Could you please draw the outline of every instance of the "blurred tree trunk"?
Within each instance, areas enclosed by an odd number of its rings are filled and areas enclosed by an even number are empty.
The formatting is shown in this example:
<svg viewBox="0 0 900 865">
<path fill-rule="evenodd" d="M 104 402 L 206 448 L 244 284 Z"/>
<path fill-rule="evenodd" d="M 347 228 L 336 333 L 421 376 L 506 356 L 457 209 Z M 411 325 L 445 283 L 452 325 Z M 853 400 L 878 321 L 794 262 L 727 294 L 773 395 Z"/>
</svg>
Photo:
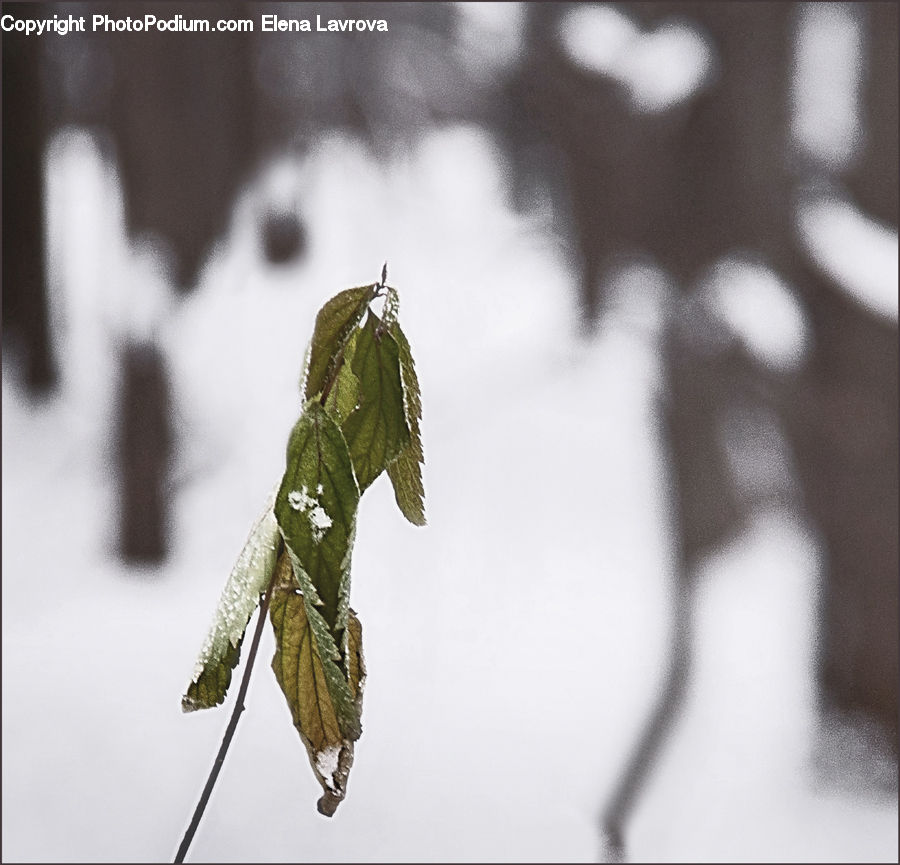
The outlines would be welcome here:
<svg viewBox="0 0 900 865">
<path fill-rule="evenodd" d="M 774 256 L 789 242 L 790 202 L 785 165 L 792 12 L 782 4 L 633 3 L 623 7 L 648 31 L 673 14 L 699 28 L 717 59 L 717 76 L 706 88 L 664 111 L 651 113 L 635 110 L 618 84 L 578 68 L 567 58 L 556 35 L 564 10 L 548 3 L 529 6 L 530 60 L 514 97 L 557 154 L 571 210 L 571 232 L 581 256 L 581 291 L 585 318 L 591 324 L 604 308 L 603 275 L 619 256 L 648 253 L 674 276 L 682 295 L 663 342 L 668 387 L 664 402 L 664 431 L 673 479 L 672 518 L 676 564 L 671 665 L 658 699 L 619 778 L 601 822 L 613 855 L 622 855 L 625 827 L 632 807 L 661 749 L 684 695 L 691 648 L 692 579 L 700 559 L 741 527 L 745 508 L 735 491 L 721 439 L 720 420 L 730 401 L 738 398 L 749 373 L 742 355 L 721 355 L 716 352 L 715 325 L 691 296 L 693 284 L 720 256 L 747 249 Z"/>
<path fill-rule="evenodd" d="M 827 555 L 821 630 L 824 645 L 820 678 L 826 702 L 858 707 L 881 718 L 896 735 L 897 667 L 897 331 L 857 307 L 807 265 L 795 231 L 794 187 L 790 155 L 790 102 L 797 6 L 776 2 L 633 2 L 620 6 L 649 32 L 671 18 L 693 26 L 708 40 L 717 64 L 712 82 L 680 104 L 652 115 L 631 109 L 615 82 L 577 68 L 566 56 L 557 36 L 565 5 L 528 5 L 528 60 L 509 100 L 529 122 L 510 122 L 509 129 L 532 142 L 513 142 L 513 154 L 541 140 L 555 156 L 570 211 L 570 233 L 580 253 L 583 307 L 589 323 L 603 310 L 602 275 L 619 253 L 647 252 L 674 276 L 682 295 L 662 347 L 669 380 L 664 405 L 665 436 L 673 482 L 673 526 L 677 569 L 673 661 L 661 695 L 615 790 L 603 822 L 611 843 L 621 853 L 623 826 L 685 692 L 692 576 L 700 559 L 741 528 L 750 503 L 738 497 L 723 449 L 721 422 L 734 405 L 767 403 L 780 411 L 793 445 L 810 516 L 822 534 Z M 694 289 L 717 259 L 737 255 L 759 259 L 794 283 L 810 315 L 814 358 L 799 376 L 781 377 L 753 362 L 744 352 L 716 349 L 722 344 Z M 878 178 L 896 178 L 896 22 L 891 33 L 877 36 L 871 68 L 886 78 L 868 85 L 869 167 L 856 180 L 861 195 L 879 196 L 878 213 L 896 213 L 896 186 Z M 873 14 L 883 31 L 896 7 Z"/>
<path fill-rule="evenodd" d="M 563 188 L 553 190 L 568 222 L 563 226 L 573 241 L 581 260 L 580 305 L 586 324 L 593 326 L 603 309 L 602 277 L 619 256 L 654 250 L 659 235 L 667 232 L 673 179 L 673 150 L 686 116 L 681 108 L 649 115 L 632 110 L 617 83 L 578 68 L 568 59 L 557 36 L 560 22 L 569 4 L 537 3 L 527 5 L 525 66 L 511 86 L 503 115 L 514 158 L 527 159 L 529 150 L 539 150 L 543 161 L 550 160 L 556 169 L 551 181 Z"/>
<path fill-rule="evenodd" d="M 193 287 L 215 241 L 225 234 L 238 188 L 247 179 L 253 154 L 253 70 L 250 63 L 252 36 L 246 33 L 174 33 L 154 32 L 116 33 L 105 36 L 113 64 L 114 80 L 109 122 L 122 182 L 127 230 L 132 238 L 148 237 L 161 243 L 169 259 L 174 288 L 185 292 Z M 120 552 L 127 561 L 160 562 L 167 553 L 171 498 L 169 475 L 172 444 L 170 387 L 164 354 L 154 343 L 128 342 L 122 351 L 121 389 L 119 405 L 118 452 L 120 483 Z M 180 16 L 212 20 L 242 17 L 242 4 L 179 3 L 142 5 L 142 12 L 165 20 Z M 116 7 L 106 7 L 112 17 L 122 14 Z"/>
<path fill-rule="evenodd" d="M 709 40 L 716 59 L 715 79 L 690 101 L 684 127 L 669 158 L 674 193 L 666 226 L 656 237 L 653 252 L 683 290 L 691 294 L 697 282 L 722 256 L 747 254 L 775 265 L 791 256 L 791 200 L 787 161 L 794 10 L 788 3 L 725 2 L 630 3 L 644 25 L 652 28 L 673 17 L 693 25 Z M 709 348 L 716 344 L 715 323 L 705 318 L 702 305 L 687 301 L 666 350 L 670 389 L 666 414 L 680 514 L 679 535 L 687 572 L 707 552 L 740 529 L 746 515 L 733 487 L 721 439 L 721 423 L 730 402 L 756 399 L 756 388 L 749 387 L 753 372 L 743 355 L 722 355 Z M 644 188 L 642 194 L 653 197 L 657 192 Z"/>
<path fill-rule="evenodd" d="M 595 247 L 637 240 L 640 224 L 655 226 L 649 251 L 688 288 L 722 255 L 748 253 L 765 261 L 797 287 L 810 318 L 813 357 L 798 377 L 780 380 L 738 356 L 717 359 L 699 350 L 706 341 L 693 338 L 709 323 L 683 321 L 666 345 L 669 386 L 666 419 L 677 501 L 677 533 L 686 577 L 697 558 L 738 529 L 744 516 L 727 471 L 717 428 L 725 406 L 736 399 L 755 399 L 766 389 L 778 406 L 791 437 L 808 511 L 822 537 L 827 556 L 820 624 L 823 646 L 820 673 L 826 703 L 855 708 L 879 718 L 897 741 L 897 328 L 860 307 L 810 265 L 796 235 L 789 150 L 790 89 L 797 8 L 786 3 L 683 3 L 634 3 L 627 6 L 649 30 L 670 18 L 684 19 L 709 37 L 719 60 L 718 78 L 692 100 L 680 130 L 664 142 L 670 156 L 655 154 L 672 174 L 660 184 L 658 168 L 641 176 L 638 164 L 618 173 L 632 186 L 633 201 L 648 201 L 645 212 L 623 207 L 583 170 L 573 187 L 576 214 L 612 205 L 601 239 L 595 236 L 597 221 L 580 235 Z M 897 221 L 897 7 L 872 3 L 864 122 L 867 146 L 851 184 L 881 219 Z M 653 201 L 675 190 L 663 226 Z M 620 159 L 647 160 L 647 142 L 639 142 Z M 581 135 L 585 150 L 609 132 L 595 128 Z M 620 112 L 606 108 L 604 126 L 620 128 Z M 653 140 L 662 124 L 649 120 L 640 134 Z"/>
<path fill-rule="evenodd" d="M 39 40 L 16 33 L 3 33 L 2 38 L 3 99 L 2 104 L 2 199 L 3 221 L 2 244 L 2 306 L 4 334 L 15 335 L 19 343 L 26 386 L 32 394 L 42 394 L 57 384 L 57 373 L 50 332 L 44 227 L 43 163 L 46 134 L 42 107 Z M 25 5 L 4 4 L 4 11 L 15 11 L 17 18 L 40 17 L 39 9 Z"/>
<path fill-rule="evenodd" d="M 689 100 L 685 125 L 667 159 L 674 190 L 664 230 L 657 235 L 653 251 L 683 286 L 689 286 L 721 256 L 744 252 L 762 257 L 775 265 L 791 255 L 791 185 L 787 159 L 795 8 L 783 2 L 635 2 L 626 5 L 649 30 L 666 21 L 679 21 L 694 27 L 709 40 L 716 59 L 712 82 Z M 645 194 L 658 194 L 646 188 Z"/>
<path fill-rule="evenodd" d="M 743 390 L 736 384 L 753 370 L 742 361 L 711 371 L 709 358 L 691 355 L 683 341 L 670 344 L 667 363 L 671 373 L 668 419 L 676 487 L 681 504 L 681 535 L 687 562 L 701 547 L 704 525 L 711 530 L 716 499 L 728 501 L 730 483 L 710 471 L 718 453 L 709 431 L 727 401 L 767 389 L 778 408 L 790 436 L 809 517 L 821 535 L 826 554 L 820 617 L 820 687 L 825 704 L 861 711 L 881 721 L 897 746 L 898 655 L 897 452 L 897 326 L 865 310 L 809 263 L 796 229 L 789 152 L 789 97 L 796 8 L 782 3 L 635 3 L 648 23 L 673 14 L 687 17 L 711 36 L 721 61 L 719 82 L 697 97 L 674 163 L 681 176 L 678 214 L 659 251 L 661 261 L 687 283 L 722 255 L 746 250 L 760 256 L 793 284 L 806 308 L 812 335 L 811 360 L 796 377 L 778 378 L 758 368 L 755 385 Z M 866 138 L 865 156 L 850 182 L 876 215 L 897 225 L 897 6 L 872 3 L 863 122 Z"/>
<path fill-rule="evenodd" d="M 798 252 L 791 267 L 785 268 L 806 301 L 814 342 L 812 357 L 793 389 L 786 393 L 781 411 L 789 426 L 809 511 L 823 538 L 826 574 L 821 601 L 820 676 L 825 703 L 845 711 L 873 716 L 886 729 L 896 754 L 898 743 L 898 587 L 900 564 L 898 557 L 898 325 L 863 307 L 817 268 L 804 252 Z M 864 211 L 897 229 L 898 210 L 898 17 L 895 3 L 870 3 L 860 8 L 867 31 L 862 112 L 863 150 L 846 180 Z"/>
<path fill-rule="evenodd" d="M 898 49 L 898 4 L 894 2 L 872 2 L 860 6 L 866 28 L 867 54 L 864 62 L 865 78 L 862 95 L 864 118 L 864 135 L 862 151 L 856 164 L 850 172 L 847 181 L 857 202 L 866 213 L 895 228 L 898 224 L 898 190 L 900 186 L 900 153 L 898 149 Z"/>
<path fill-rule="evenodd" d="M 214 241 L 225 232 L 236 192 L 247 176 L 253 154 L 254 128 L 251 52 L 252 34 L 211 32 L 207 34 L 152 32 L 107 34 L 116 74 L 110 121 L 123 187 L 127 228 L 132 237 L 148 234 L 164 241 L 171 255 L 175 286 L 183 291 L 192 287 Z M 169 20 L 179 13 L 187 20 L 197 18 L 212 20 L 246 17 L 242 4 L 169 3 L 142 5 L 142 13 Z M 112 16 L 121 16 L 121 7 L 104 8 Z"/>
<path fill-rule="evenodd" d="M 648 253 L 676 277 L 677 287 L 685 293 L 720 256 L 744 251 L 780 261 L 791 257 L 791 199 L 786 157 L 794 9 L 783 3 L 654 2 L 621 4 L 648 32 L 672 17 L 696 27 L 709 42 L 718 66 L 713 83 L 667 110 L 648 114 L 631 107 L 617 83 L 574 66 L 565 54 L 557 36 L 566 5 L 528 4 L 528 61 L 510 99 L 555 152 L 571 213 L 570 231 L 581 258 L 581 297 L 586 320 L 593 322 L 604 307 L 603 276 L 619 255 Z M 672 373 L 668 425 L 679 506 L 678 539 L 686 566 L 737 529 L 742 517 L 718 438 L 718 419 L 729 386 L 717 388 L 703 340 L 690 339 L 691 321 L 682 321 L 665 346 Z"/>
<path fill-rule="evenodd" d="M 784 391 L 781 410 L 792 444 L 807 508 L 824 546 L 824 578 L 820 600 L 819 676 L 825 704 L 845 711 L 873 716 L 886 729 L 896 752 L 898 717 L 898 481 L 898 342 L 896 325 L 864 309 L 811 265 L 795 267 L 792 280 L 817 298 L 809 310 L 815 342 L 813 355 L 794 386 Z"/>
<path fill-rule="evenodd" d="M 130 342 L 121 350 L 121 372 L 118 421 L 116 436 L 119 485 L 119 550 L 125 561 L 154 565 L 164 560 L 168 550 L 170 498 L 171 402 L 168 373 L 162 351 L 152 342 Z"/>
</svg>

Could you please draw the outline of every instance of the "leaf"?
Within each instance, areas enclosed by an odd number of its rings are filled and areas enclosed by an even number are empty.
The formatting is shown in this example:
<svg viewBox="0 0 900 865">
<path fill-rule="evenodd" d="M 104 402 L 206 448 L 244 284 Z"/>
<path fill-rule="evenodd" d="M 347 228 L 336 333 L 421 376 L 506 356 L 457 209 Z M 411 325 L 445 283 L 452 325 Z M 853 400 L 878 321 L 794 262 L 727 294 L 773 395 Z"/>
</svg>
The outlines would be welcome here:
<svg viewBox="0 0 900 865">
<path fill-rule="evenodd" d="M 341 636 L 340 644 L 334 637 L 318 608 L 318 599 L 308 576 L 291 550 L 287 548 L 295 583 L 304 599 L 306 616 L 315 639 L 326 682 L 338 721 L 344 736 L 354 740 L 359 737 L 361 732 L 359 711 L 348 683 L 348 678 L 339 645 L 347 645 L 349 608 L 344 610 L 344 626 L 340 632 Z"/>
<path fill-rule="evenodd" d="M 343 290 L 329 300 L 318 312 L 310 347 L 305 387 L 305 397 L 310 400 L 321 393 L 330 377 L 336 372 L 337 365 L 342 362 L 342 355 L 348 339 L 358 324 L 375 294 L 377 284 Z"/>
<path fill-rule="evenodd" d="M 350 689 L 358 708 L 358 712 L 361 716 L 362 696 L 365 684 L 366 672 L 362 647 L 362 628 L 361 623 L 353 610 L 349 611 L 347 634 L 348 634 L 348 672 Z"/>
<path fill-rule="evenodd" d="M 239 662 L 243 634 L 236 645 L 227 644 L 221 656 L 216 663 L 204 664 L 197 678 L 190 683 L 186 692 L 182 699 L 182 710 L 186 712 L 215 707 L 223 702 L 232 679 L 232 672 Z"/>
<path fill-rule="evenodd" d="M 309 579 L 322 615 L 337 644 L 341 644 L 341 632 L 345 626 L 349 591 L 349 572 L 359 493 L 346 441 L 336 423 L 317 401 L 311 400 L 306 405 L 290 436 L 287 451 L 287 467 L 275 501 L 275 513 L 286 543 Z"/>
<path fill-rule="evenodd" d="M 343 360 L 338 374 L 326 400 L 325 407 L 340 425 L 350 415 L 357 406 L 359 397 L 359 381 L 352 369 L 352 360 L 355 350 L 357 335 L 358 331 L 354 331 L 348 340 L 344 349 Z"/>
<path fill-rule="evenodd" d="M 408 340 L 395 319 L 389 330 L 399 346 L 400 368 L 403 388 L 405 417 L 409 431 L 409 441 L 392 463 L 386 468 L 394 489 L 396 502 L 406 518 L 415 525 L 422 526 L 426 524 L 424 505 L 424 489 L 421 469 L 424 459 L 420 428 L 422 410 L 419 384 Z"/>
<path fill-rule="evenodd" d="M 368 487 L 399 453 L 410 439 L 405 417 L 400 369 L 400 353 L 396 340 L 381 327 L 380 319 L 370 311 L 365 324 L 358 335 L 351 369 L 359 380 L 359 404 L 342 426 L 361 493 Z"/>
<path fill-rule="evenodd" d="M 399 295 L 395 288 L 387 287 L 385 299 L 382 314 L 382 319 L 386 328 L 390 329 L 396 324 L 399 311 Z"/>
<path fill-rule="evenodd" d="M 393 486 L 396 502 L 401 511 L 408 521 L 417 526 L 425 526 L 427 522 L 424 510 L 424 489 L 421 472 L 422 459 L 411 446 L 404 449 L 388 467 L 387 472 Z"/>
<path fill-rule="evenodd" d="M 286 698 L 294 723 L 305 746 L 312 768 L 324 791 L 318 803 L 318 811 L 331 817 L 346 794 L 349 771 L 353 760 L 353 742 L 360 736 L 359 716 L 362 694 L 362 680 L 359 671 L 351 680 L 355 698 L 355 730 L 348 731 L 341 722 L 341 714 L 332 697 L 332 678 L 336 665 L 321 648 L 320 634 L 314 623 L 315 611 L 299 588 L 289 554 L 282 555 L 270 605 L 270 616 L 276 638 L 276 649 L 272 664 L 273 671 Z M 353 664 L 357 671 L 363 670 L 361 651 L 361 628 L 355 616 L 351 616 L 350 633 L 351 656 L 359 657 Z M 350 686 L 338 669 L 338 676 L 349 699 Z"/>
<path fill-rule="evenodd" d="M 223 702 L 232 677 L 232 671 L 239 661 L 241 643 L 248 622 L 273 573 L 281 544 L 281 535 L 273 509 L 274 492 L 263 514 L 254 526 L 247 541 L 236 562 L 221 594 L 214 618 L 197 660 L 191 682 L 182 700 L 182 709 L 186 712 L 213 707 Z"/>
</svg>

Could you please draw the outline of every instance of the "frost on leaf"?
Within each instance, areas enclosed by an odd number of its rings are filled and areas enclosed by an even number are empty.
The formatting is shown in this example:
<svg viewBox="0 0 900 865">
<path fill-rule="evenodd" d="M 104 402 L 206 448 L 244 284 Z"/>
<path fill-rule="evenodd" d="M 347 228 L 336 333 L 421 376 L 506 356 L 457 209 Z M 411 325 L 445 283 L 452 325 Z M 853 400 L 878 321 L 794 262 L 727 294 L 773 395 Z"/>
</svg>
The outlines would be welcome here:
<svg viewBox="0 0 900 865">
<path fill-rule="evenodd" d="M 255 525 L 233 568 L 224 588 L 212 623 L 195 666 L 191 682 L 182 700 L 182 708 L 185 712 L 216 706 L 223 701 L 231 680 L 232 672 L 239 659 L 241 642 L 248 622 L 272 575 L 281 544 L 281 535 L 274 512 L 275 495 L 273 491 L 265 512 Z"/>
<path fill-rule="evenodd" d="M 321 604 L 320 612 L 338 645 L 342 645 L 340 631 L 346 626 L 338 612 L 346 606 L 349 589 L 349 570 L 359 493 L 346 443 L 340 429 L 325 409 L 316 400 L 310 400 L 290 435 L 287 451 L 286 469 L 275 503 L 275 513 L 285 541 L 310 581 Z"/>
<path fill-rule="evenodd" d="M 289 549 L 280 559 L 270 607 L 270 616 L 276 639 L 276 648 L 272 668 L 288 703 L 293 722 L 306 748 L 310 763 L 323 791 L 317 807 L 321 813 L 331 817 L 346 794 L 349 771 L 353 760 L 354 742 L 361 733 L 360 718 L 364 669 L 361 646 L 361 628 L 355 616 L 351 615 L 348 631 L 352 658 L 347 675 L 338 665 L 339 655 L 324 622 L 305 596 L 296 590 L 306 582 L 302 573 L 299 582 Z"/>
<path fill-rule="evenodd" d="M 343 353 L 348 341 L 375 295 L 377 284 L 344 290 L 328 301 L 317 314 L 314 331 L 309 351 L 309 360 L 305 382 L 305 396 L 309 400 L 321 393 L 330 377 L 334 374 L 342 360 Z"/>
<path fill-rule="evenodd" d="M 342 425 L 361 493 L 365 490 L 395 458 L 409 441 L 409 432 L 405 418 L 400 366 L 400 352 L 397 342 L 382 326 L 381 320 L 370 311 L 365 324 L 358 334 L 351 368 L 359 380 L 359 404 Z"/>
<path fill-rule="evenodd" d="M 420 425 L 422 414 L 421 399 L 418 379 L 408 340 L 395 319 L 389 330 L 399 347 L 400 368 L 403 391 L 405 416 L 409 432 L 409 440 L 397 457 L 388 467 L 387 471 L 394 489 L 395 498 L 402 513 L 414 525 L 422 526 L 426 523 L 424 505 L 424 490 L 421 467 L 424 463 L 424 454 L 422 445 Z"/>
<path fill-rule="evenodd" d="M 386 293 L 384 305 L 382 312 L 382 319 L 385 326 L 389 329 L 396 324 L 399 311 L 399 296 L 395 288 L 388 287 Z"/>
</svg>

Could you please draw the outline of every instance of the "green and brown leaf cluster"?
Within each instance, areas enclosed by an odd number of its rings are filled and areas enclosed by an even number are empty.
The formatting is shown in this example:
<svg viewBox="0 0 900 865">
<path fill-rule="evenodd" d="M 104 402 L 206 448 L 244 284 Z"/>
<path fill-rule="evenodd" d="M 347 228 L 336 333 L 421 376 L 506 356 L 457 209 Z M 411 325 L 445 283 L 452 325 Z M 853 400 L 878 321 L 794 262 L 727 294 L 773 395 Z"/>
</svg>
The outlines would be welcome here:
<svg viewBox="0 0 900 865">
<path fill-rule="evenodd" d="M 356 740 L 361 736 L 361 710 L 365 675 L 361 624 L 349 605 L 351 560 L 360 495 L 384 472 L 388 473 L 400 511 L 415 525 L 425 525 L 421 430 L 421 398 L 410 346 L 397 321 L 399 300 L 395 290 L 379 283 L 345 290 L 327 302 L 317 314 L 303 387 L 305 406 L 288 439 L 285 472 L 274 499 L 252 532 L 225 587 L 214 622 L 181 705 L 186 712 L 222 703 L 238 660 L 245 628 L 263 592 L 269 591 L 269 615 L 276 639 L 273 669 L 323 792 L 317 808 L 330 817 L 344 798 Z M 369 307 L 381 295 L 386 296 L 382 318 Z"/>
</svg>

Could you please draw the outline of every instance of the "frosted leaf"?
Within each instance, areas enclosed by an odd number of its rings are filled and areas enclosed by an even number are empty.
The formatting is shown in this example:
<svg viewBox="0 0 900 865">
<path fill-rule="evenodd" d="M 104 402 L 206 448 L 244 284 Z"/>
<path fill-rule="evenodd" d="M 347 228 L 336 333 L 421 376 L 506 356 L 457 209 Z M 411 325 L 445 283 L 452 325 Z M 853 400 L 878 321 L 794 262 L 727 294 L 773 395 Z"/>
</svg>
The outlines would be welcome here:
<svg viewBox="0 0 900 865">
<path fill-rule="evenodd" d="M 389 288 L 386 295 L 382 315 L 383 321 L 386 327 L 392 327 L 397 321 L 399 309 L 399 296 L 395 289 Z"/>
<path fill-rule="evenodd" d="M 304 394 L 306 391 L 311 354 L 311 345 L 307 345 L 304 356 L 303 365 L 300 381 L 300 393 Z"/>
<path fill-rule="evenodd" d="M 290 436 L 286 458 L 287 466 L 275 504 L 276 516 L 296 571 L 301 568 L 315 592 L 315 601 L 299 579 L 307 601 L 319 608 L 335 638 L 339 638 L 337 619 L 341 590 L 345 582 L 342 565 L 345 560 L 359 500 L 359 490 L 345 439 L 337 423 L 316 399 L 307 403 Z"/>
<path fill-rule="evenodd" d="M 218 673 L 217 667 L 228 661 L 227 676 L 220 674 L 214 677 L 219 683 L 212 694 L 194 693 L 196 689 L 190 688 L 181 703 L 185 711 L 216 705 L 222 701 L 230 676 L 230 670 L 238 660 L 234 651 L 239 646 L 248 622 L 274 570 L 281 541 L 281 534 L 274 513 L 275 490 L 272 492 L 264 513 L 256 523 L 232 570 L 221 594 L 212 624 L 203 644 L 193 672 L 192 685 L 198 682 L 204 673 Z"/>
</svg>

